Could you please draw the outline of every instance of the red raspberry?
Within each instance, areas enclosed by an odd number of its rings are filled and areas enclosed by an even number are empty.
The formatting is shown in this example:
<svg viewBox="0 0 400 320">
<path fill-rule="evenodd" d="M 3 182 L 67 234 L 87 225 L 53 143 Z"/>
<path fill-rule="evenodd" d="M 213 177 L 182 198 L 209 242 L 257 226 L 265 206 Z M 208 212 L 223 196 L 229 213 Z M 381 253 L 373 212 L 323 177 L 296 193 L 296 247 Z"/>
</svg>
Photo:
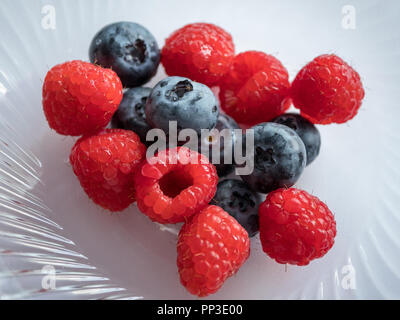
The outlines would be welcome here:
<svg viewBox="0 0 400 320">
<path fill-rule="evenodd" d="M 219 96 L 221 101 L 221 105 L 225 112 L 240 123 L 251 125 L 269 121 L 283 113 L 290 107 L 290 100 L 286 99 L 289 93 L 289 87 L 288 72 L 278 59 L 262 52 L 254 51 L 248 51 L 238 54 L 235 58 L 230 70 L 222 80 L 220 84 L 220 91 Z"/>
<path fill-rule="evenodd" d="M 161 53 L 161 60 L 168 75 L 173 76 L 180 76 L 187 77 L 195 81 L 211 86 L 215 85 L 219 80 L 229 69 L 234 57 L 234 46 L 231 35 L 221 28 L 212 24 L 204 23 L 196 23 L 187 25 L 176 31 L 167 39 Z"/>
<path fill-rule="evenodd" d="M 324 256 L 333 245 L 336 234 L 336 223 L 334 217 L 328 207 L 320 200 L 304 191 L 293 188 L 287 189 L 278 189 L 268 194 L 267 199 L 259 206 L 260 237 L 264 252 L 279 263 L 285 264 L 306 265 L 312 260 Z"/>
<path fill-rule="evenodd" d="M 110 69 L 105 69 L 83 61 L 72 61 L 54 66 L 47 74 L 43 86 L 43 106 L 44 112 L 50 127 L 59 133 L 65 135 L 77 136 L 94 132 L 106 126 L 109 122 L 113 114 L 117 109 L 122 98 L 122 84 L 115 72 Z"/>
<path fill-rule="evenodd" d="M 221 208 L 216 206 L 208 206 L 183 226 L 179 234 L 177 249 L 177 263 L 182 285 L 191 293 L 198 296 L 203 297 L 216 292 L 223 284 L 227 278 L 235 274 L 247 259 L 250 253 L 250 243 L 247 231 L 231 216 Z"/>
<path fill-rule="evenodd" d="M 78 140 L 72 149 L 70 156 L 70 162 L 74 172 L 83 188 L 90 198 L 97 204 L 111 211 L 120 211 L 126 208 L 135 201 L 134 182 L 134 173 L 140 163 L 144 157 L 145 153 L 145 147 L 140 141 L 139 137 L 131 131 L 118 129 L 106 129 L 92 136 L 84 136 Z"/>
<path fill-rule="evenodd" d="M 313 122 L 319 124 L 343 123 L 353 118 L 357 113 L 361 105 L 365 94 L 359 74 L 343 60 L 334 54 L 329 55 L 323 55 L 316 58 L 302 69 L 298 74 L 292 84 L 291 95 L 295 107 L 301 110 L 301 115 Z"/>
<path fill-rule="evenodd" d="M 136 174 L 135 181 L 137 196 L 137 202 L 138 208 L 152 220 L 161 223 L 174 223 L 183 222 L 187 218 L 203 209 L 210 202 L 216 191 L 218 177 L 214 165 L 210 164 L 206 157 L 196 152 L 184 147 L 179 147 L 161 151 L 155 156 L 144 162 Z M 197 160 L 196 163 L 187 161 L 191 158 Z"/>
</svg>

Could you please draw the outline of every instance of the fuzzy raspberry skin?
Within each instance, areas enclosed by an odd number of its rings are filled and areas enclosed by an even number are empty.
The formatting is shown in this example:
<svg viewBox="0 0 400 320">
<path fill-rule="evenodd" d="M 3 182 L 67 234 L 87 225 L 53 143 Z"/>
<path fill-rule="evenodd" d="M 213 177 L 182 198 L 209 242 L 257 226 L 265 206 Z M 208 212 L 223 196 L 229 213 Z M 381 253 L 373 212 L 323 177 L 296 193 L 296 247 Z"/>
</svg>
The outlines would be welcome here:
<svg viewBox="0 0 400 320">
<path fill-rule="evenodd" d="M 206 157 L 185 147 L 178 147 L 160 151 L 152 158 L 145 160 L 136 175 L 135 181 L 138 209 L 153 221 L 161 223 L 175 223 L 182 222 L 208 205 L 215 194 L 218 180 L 215 166 L 210 163 Z M 196 158 L 198 163 L 189 163 L 190 157 Z"/>
<path fill-rule="evenodd" d="M 301 110 L 301 115 L 316 124 L 344 123 L 355 117 L 361 105 L 365 94 L 359 74 L 343 60 L 334 54 L 328 55 L 321 55 L 305 66 L 298 74 L 292 84 L 291 91 L 291 95 L 294 106 Z"/>
<path fill-rule="evenodd" d="M 167 74 L 171 76 L 178 76 L 187 77 L 195 81 L 211 86 L 216 85 L 219 80 L 229 69 L 234 57 L 234 46 L 231 35 L 221 28 L 215 25 L 207 23 L 193 23 L 185 26 L 177 30 L 167 38 L 161 53 L 161 60 Z"/>
<path fill-rule="evenodd" d="M 70 160 L 73 170 L 85 192 L 95 203 L 108 210 L 113 211 L 122 211 L 135 201 L 134 178 L 134 174 L 144 157 L 146 149 L 136 134 L 130 130 L 116 129 L 105 129 L 95 135 L 82 137 L 76 143 L 72 149 L 70 156 Z"/>
<path fill-rule="evenodd" d="M 251 125 L 269 121 L 283 113 L 290 107 L 290 99 L 288 99 L 290 85 L 288 73 L 286 69 L 279 60 L 272 56 L 258 51 L 247 51 L 237 55 L 234 60 L 229 72 L 224 76 L 220 83 L 220 90 L 219 95 L 222 109 L 239 123 Z"/>
<path fill-rule="evenodd" d="M 309 194 L 305 191 L 293 188 L 286 189 L 282 188 L 269 193 L 266 199 L 259 208 L 260 238 L 264 252 L 281 264 L 290 264 L 302 266 L 309 264 L 311 260 L 324 256 L 334 244 L 334 239 L 336 235 L 336 223 L 333 215 L 327 206 L 316 197 Z"/>
<path fill-rule="evenodd" d="M 50 127 L 60 134 L 65 135 L 78 136 L 95 132 L 107 125 L 120 103 L 123 95 L 121 82 L 115 72 L 110 69 L 105 69 L 83 61 L 76 60 L 57 65 L 48 71 L 43 85 L 42 94 L 42 100 L 44 112 Z"/>
<path fill-rule="evenodd" d="M 231 216 L 221 208 L 216 206 L 211 205 L 202 210 L 183 226 L 179 234 L 177 248 L 177 264 L 181 283 L 191 294 L 203 297 L 217 292 L 223 284 L 227 278 L 235 274 L 248 258 L 250 253 L 250 243 L 247 231 Z"/>
</svg>

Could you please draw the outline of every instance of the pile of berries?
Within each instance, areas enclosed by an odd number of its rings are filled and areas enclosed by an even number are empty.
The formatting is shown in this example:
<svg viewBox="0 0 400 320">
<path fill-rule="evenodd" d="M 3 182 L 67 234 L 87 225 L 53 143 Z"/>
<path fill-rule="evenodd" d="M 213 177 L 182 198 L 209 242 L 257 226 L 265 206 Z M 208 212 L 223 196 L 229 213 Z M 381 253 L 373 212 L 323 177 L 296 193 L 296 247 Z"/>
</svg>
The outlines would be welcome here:
<svg viewBox="0 0 400 320">
<path fill-rule="evenodd" d="M 355 116 L 365 96 L 359 74 L 335 54 L 321 55 L 301 69 L 292 83 L 284 66 L 276 57 L 259 51 L 247 51 L 236 55 L 231 35 L 213 24 L 201 23 L 190 24 L 174 32 L 161 50 L 152 34 L 141 25 L 130 22 L 119 22 L 104 27 L 94 37 L 89 49 L 90 62 L 72 61 L 58 65 L 49 70 L 43 84 L 43 109 L 50 128 L 63 135 L 80 136 L 71 151 L 70 163 L 85 192 L 97 204 L 110 211 L 122 211 L 136 201 L 140 211 L 158 223 L 183 223 L 177 242 L 177 264 L 181 282 L 191 294 L 205 296 L 216 292 L 227 278 L 235 274 L 250 255 L 250 238 L 259 232 L 263 249 L 267 255 L 282 264 L 305 265 L 325 255 L 333 245 L 336 234 L 336 224 L 333 214 L 323 202 L 306 192 L 292 187 L 297 182 L 303 171 L 320 153 L 321 138 L 315 124 L 344 123 Z M 248 132 L 254 132 L 254 142 L 250 151 L 255 169 L 241 177 L 221 179 L 241 165 L 226 160 L 231 155 L 220 145 L 221 162 L 214 161 L 215 153 L 210 154 L 211 147 L 220 137 L 211 133 L 203 137 L 204 129 L 227 130 L 233 143 L 240 140 L 244 146 Z M 170 145 L 146 157 L 146 152 L 154 145 L 149 137 L 154 128 L 165 133 L 165 139 L 171 142 L 170 124 L 174 121 L 179 135 L 190 129 L 200 138 L 197 151 L 182 144 Z M 156 74 L 160 61 L 169 75 L 152 88 L 142 87 Z M 300 110 L 300 114 L 286 112 L 291 103 Z M 210 87 L 219 87 L 219 97 L 215 96 Z M 238 123 L 252 128 L 242 131 Z M 261 193 L 268 194 L 263 202 Z"/>
</svg>

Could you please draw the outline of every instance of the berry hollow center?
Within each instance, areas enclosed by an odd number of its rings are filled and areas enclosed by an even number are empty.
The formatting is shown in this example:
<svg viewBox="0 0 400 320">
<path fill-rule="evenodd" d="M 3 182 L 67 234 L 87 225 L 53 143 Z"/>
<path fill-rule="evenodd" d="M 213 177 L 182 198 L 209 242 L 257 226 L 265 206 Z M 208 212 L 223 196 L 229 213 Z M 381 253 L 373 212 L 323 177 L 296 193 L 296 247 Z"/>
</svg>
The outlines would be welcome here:
<svg viewBox="0 0 400 320">
<path fill-rule="evenodd" d="M 159 184 L 161 190 L 167 197 L 173 198 L 180 194 L 184 190 L 189 187 L 193 185 L 193 180 L 192 176 L 182 169 L 178 169 L 170 172 L 165 175 L 160 179 Z"/>
<path fill-rule="evenodd" d="M 182 98 L 184 94 L 188 92 L 193 91 L 193 86 L 188 80 L 184 80 L 177 83 L 172 90 L 178 97 L 178 98 Z"/>
<path fill-rule="evenodd" d="M 141 39 L 135 39 L 137 40 L 133 43 L 128 44 L 125 48 L 126 48 L 127 53 L 126 57 L 130 60 L 134 61 L 135 63 L 140 64 L 144 62 L 146 57 L 146 52 L 147 50 L 145 42 Z"/>
</svg>

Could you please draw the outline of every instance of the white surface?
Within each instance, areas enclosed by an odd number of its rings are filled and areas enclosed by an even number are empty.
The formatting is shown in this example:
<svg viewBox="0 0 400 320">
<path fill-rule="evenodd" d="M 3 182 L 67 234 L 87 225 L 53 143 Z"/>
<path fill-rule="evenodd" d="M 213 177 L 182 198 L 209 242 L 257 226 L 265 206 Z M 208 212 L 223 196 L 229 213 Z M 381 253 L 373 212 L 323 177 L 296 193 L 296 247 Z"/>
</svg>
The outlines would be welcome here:
<svg viewBox="0 0 400 320">
<path fill-rule="evenodd" d="M 176 235 L 161 231 L 133 206 L 121 214 L 110 214 L 91 203 L 83 192 L 67 161 L 74 138 L 57 135 L 47 127 L 41 108 L 41 85 L 47 70 L 55 64 L 73 59 L 87 59 L 87 51 L 92 36 L 105 24 L 122 20 L 136 21 L 147 27 L 157 37 L 160 47 L 171 32 L 187 23 L 199 21 L 214 22 L 233 34 L 237 52 L 254 49 L 276 55 L 287 66 L 292 78 L 305 63 L 322 53 L 335 53 L 349 62 L 359 71 L 366 89 L 366 98 L 358 116 L 346 125 L 321 126 L 322 149 L 319 157 L 304 173 L 297 185 L 323 199 L 335 214 L 338 230 L 335 246 L 324 258 L 313 262 L 307 267 L 283 266 L 276 263 L 263 253 L 258 238 L 252 241 L 252 255 L 237 275 L 227 281 L 221 290 L 210 298 L 216 299 L 313 298 L 400 298 L 400 215 L 399 200 L 400 192 L 399 77 L 400 44 L 398 31 L 400 26 L 400 1 L 350 1 L 356 10 L 356 30 L 342 29 L 342 8 L 349 1 L 60 1 L 30 1 L 2 0 L 0 9 L 0 298 L 192 298 L 179 283 L 176 267 Z M 41 23 L 43 5 L 51 3 L 56 11 L 56 30 L 43 30 Z M 42 290 L 42 269 L 44 265 L 53 265 L 57 274 L 56 290 Z M 356 288 L 344 290 L 342 268 L 350 263 L 355 269 Z M 164 76 L 161 68 L 152 85 Z"/>
</svg>

